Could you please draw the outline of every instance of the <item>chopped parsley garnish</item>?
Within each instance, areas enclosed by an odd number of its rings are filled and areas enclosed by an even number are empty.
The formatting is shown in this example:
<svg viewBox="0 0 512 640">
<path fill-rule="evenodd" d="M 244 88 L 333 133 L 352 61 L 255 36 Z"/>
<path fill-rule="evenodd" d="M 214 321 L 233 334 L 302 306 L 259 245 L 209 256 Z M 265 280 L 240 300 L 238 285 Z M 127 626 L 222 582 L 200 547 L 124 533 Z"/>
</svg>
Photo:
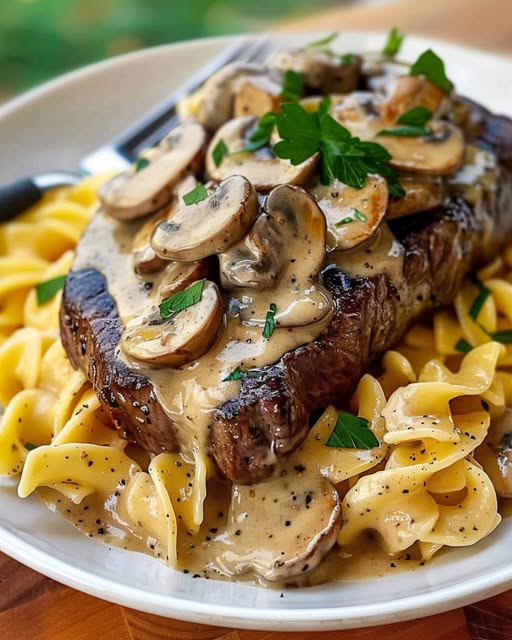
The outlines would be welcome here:
<svg viewBox="0 0 512 640">
<path fill-rule="evenodd" d="M 355 61 L 355 57 L 354 54 L 350 53 L 344 53 L 346 54 L 342 54 L 340 60 L 343 65 L 347 64 L 351 64 Z"/>
<path fill-rule="evenodd" d="M 268 144 L 275 125 L 275 114 L 272 112 L 266 112 L 259 120 L 255 130 L 252 133 L 249 138 L 248 142 L 241 151 L 255 151 Z"/>
<path fill-rule="evenodd" d="M 216 167 L 219 167 L 225 157 L 229 154 L 229 150 L 226 144 L 223 139 L 220 139 L 215 146 L 212 152 L 212 157 Z"/>
<path fill-rule="evenodd" d="M 485 331 L 489 336 L 492 340 L 503 344 L 507 344 L 512 343 L 512 330 L 502 330 L 504 331 L 492 332 Z"/>
<path fill-rule="evenodd" d="M 334 32 L 329 35 L 325 37 L 312 42 L 305 47 L 306 49 L 321 48 L 326 48 L 334 41 L 339 37 L 339 32 Z"/>
<path fill-rule="evenodd" d="M 360 221 L 366 222 L 368 217 L 356 208 L 354 210 L 354 218 Z"/>
<path fill-rule="evenodd" d="M 36 290 L 36 296 L 38 305 L 40 306 L 53 298 L 59 290 L 60 291 L 64 287 L 66 279 L 66 275 L 61 275 L 37 284 L 35 288 Z"/>
<path fill-rule="evenodd" d="M 381 130 L 377 135 L 390 135 L 408 137 L 426 136 L 430 134 L 431 130 L 425 126 L 427 122 L 433 115 L 431 111 L 422 106 L 416 106 L 401 115 L 397 120 L 397 123 L 405 126 Z"/>
<path fill-rule="evenodd" d="M 308 113 L 299 103 L 282 103 L 282 113 L 276 114 L 275 120 L 281 140 L 273 146 L 274 154 L 283 159 L 289 159 L 293 165 L 299 165 L 317 152 L 321 156 L 321 178 L 323 184 L 328 184 L 337 179 L 349 186 L 359 189 L 365 186 L 368 174 L 373 173 L 379 174 L 387 180 L 390 194 L 401 198 L 405 193 L 398 180 L 397 174 L 389 164 L 391 155 L 385 148 L 374 142 L 361 141 L 358 137 L 351 136 L 350 132 L 333 118 L 328 112 L 330 103 L 329 99 L 324 99 L 316 112 Z"/>
<path fill-rule="evenodd" d="M 422 53 L 410 69 L 410 75 L 415 76 L 422 75 L 431 83 L 439 87 L 445 94 L 449 94 L 453 89 L 453 84 L 446 75 L 444 61 L 430 49 Z"/>
<path fill-rule="evenodd" d="M 457 342 L 454 347 L 456 351 L 460 352 L 465 354 L 469 352 L 473 349 L 472 345 L 466 340 L 462 338 L 457 341 Z"/>
<path fill-rule="evenodd" d="M 208 192 L 205 187 L 202 183 L 198 183 L 198 185 L 194 189 L 183 196 L 183 200 L 187 206 L 195 204 L 200 202 L 208 198 Z"/>
<path fill-rule="evenodd" d="M 222 382 L 235 380 L 239 380 L 245 377 L 250 378 L 256 378 L 260 377 L 262 373 L 260 369 L 250 369 L 244 372 L 241 371 L 239 367 L 236 368 L 222 380 Z"/>
<path fill-rule="evenodd" d="M 335 222 L 335 227 L 339 227 L 354 222 L 354 218 L 350 217 L 346 217 L 344 218 L 336 223 Z"/>
<path fill-rule="evenodd" d="M 150 162 L 147 158 L 143 157 L 139 157 L 136 162 L 135 167 L 135 171 L 136 173 L 142 170 L 147 167 L 150 163 Z"/>
<path fill-rule="evenodd" d="M 291 100 L 299 100 L 304 90 L 304 75 L 291 69 L 285 71 L 281 93 L 281 97 Z"/>
<path fill-rule="evenodd" d="M 36 445 L 30 442 L 26 442 L 24 445 L 24 446 L 27 451 L 31 451 L 39 447 Z"/>
<path fill-rule="evenodd" d="M 198 303 L 201 299 L 205 281 L 201 280 L 194 283 L 184 290 L 176 293 L 162 300 L 162 301 L 159 305 L 160 315 L 162 319 L 167 319 L 183 310 L 184 310 Z"/>
<path fill-rule="evenodd" d="M 364 449 L 370 449 L 380 444 L 374 433 L 368 428 L 369 422 L 367 419 L 344 412 L 339 412 L 337 420 L 332 432 L 325 443 L 325 446 L 341 448 Z"/>
<path fill-rule="evenodd" d="M 488 297 L 490 296 L 491 292 L 489 289 L 482 284 L 478 282 L 480 288 L 478 293 L 471 306 L 469 310 L 469 314 L 472 319 L 476 321 L 479 314 Z"/>
<path fill-rule="evenodd" d="M 389 57 L 395 57 L 399 52 L 402 46 L 405 36 L 395 26 L 389 31 L 386 43 L 382 51 L 382 55 Z"/>
<path fill-rule="evenodd" d="M 266 317 L 265 323 L 262 335 L 266 340 L 270 339 L 275 329 L 275 321 L 274 316 L 277 311 L 277 307 L 275 303 L 271 303 L 267 312 Z"/>
</svg>

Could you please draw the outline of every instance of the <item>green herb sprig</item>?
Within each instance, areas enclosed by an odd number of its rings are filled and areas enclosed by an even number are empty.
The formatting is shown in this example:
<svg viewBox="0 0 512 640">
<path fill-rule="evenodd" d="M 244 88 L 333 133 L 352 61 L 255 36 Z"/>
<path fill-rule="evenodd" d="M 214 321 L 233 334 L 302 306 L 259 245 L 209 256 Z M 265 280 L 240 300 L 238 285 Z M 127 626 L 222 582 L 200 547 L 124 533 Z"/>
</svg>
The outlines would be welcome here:
<svg viewBox="0 0 512 640">
<path fill-rule="evenodd" d="M 450 94 L 454 87 L 453 83 L 449 80 L 446 74 L 444 62 L 441 58 L 430 49 L 428 49 L 420 55 L 414 64 L 410 67 L 410 75 L 415 76 L 422 75 L 431 83 L 437 86 L 446 94 Z"/>
<path fill-rule="evenodd" d="M 325 37 L 312 42 L 308 44 L 305 48 L 308 49 L 322 48 L 326 48 L 340 36 L 339 32 L 333 32 Z"/>
<path fill-rule="evenodd" d="M 328 114 L 330 99 L 324 99 L 316 112 L 310 113 L 297 103 L 282 103 L 282 112 L 275 116 L 276 125 L 281 140 L 272 147 L 277 157 L 290 160 L 293 165 L 300 164 L 316 153 L 320 153 L 322 184 L 329 184 L 336 179 L 354 188 L 360 189 L 365 186 L 368 174 L 377 173 L 387 180 L 390 193 L 396 197 L 402 197 L 405 193 L 398 180 L 397 174 L 388 163 L 391 159 L 390 153 L 378 143 L 364 141 L 352 136 L 349 131 Z"/>
<path fill-rule="evenodd" d="M 162 319 L 167 319 L 176 314 L 196 304 L 201 301 L 205 280 L 201 280 L 194 283 L 184 290 L 176 293 L 162 300 L 162 301 L 159 305 L 160 315 Z"/>
<path fill-rule="evenodd" d="M 229 150 L 224 140 L 220 139 L 217 143 L 212 151 L 212 156 L 215 166 L 219 167 L 226 156 L 229 155 Z"/>
<path fill-rule="evenodd" d="M 265 339 L 269 340 L 272 336 L 275 329 L 275 321 L 274 316 L 277 311 L 277 307 L 275 303 L 271 303 L 269 306 L 269 310 L 267 311 L 265 323 L 262 335 Z"/>
<path fill-rule="evenodd" d="M 470 352 L 473 348 L 473 347 L 468 341 L 463 338 L 462 338 L 457 341 L 457 342 L 454 347 L 455 350 L 461 353 L 466 354 Z"/>
<path fill-rule="evenodd" d="M 205 187 L 202 183 L 198 183 L 196 187 L 192 190 L 183 196 L 183 200 L 187 206 L 193 205 L 198 203 L 208 198 L 208 192 Z"/>
<path fill-rule="evenodd" d="M 370 449 L 380 444 L 374 433 L 369 428 L 369 420 L 346 412 L 340 411 L 336 423 L 324 446 L 341 448 L 362 449 Z"/>
<path fill-rule="evenodd" d="M 59 291 L 64 287 L 67 275 L 61 275 L 37 284 L 35 288 L 36 292 L 37 303 L 40 306 L 52 299 L 56 294 Z"/>
<path fill-rule="evenodd" d="M 141 171 L 147 167 L 150 163 L 150 162 L 147 158 L 143 157 L 139 157 L 136 162 L 135 167 L 135 172 L 137 173 Z"/>
<path fill-rule="evenodd" d="M 405 126 L 399 127 L 395 127 L 379 131 L 377 135 L 383 135 L 409 137 L 416 137 L 430 135 L 431 130 L 425 126 L 427 122 L 433 115 L 431 111 L 422 106 L 417 106 L 402 114 L 397 120 L 397 123 Z"/>
<path fill-rule="evenodd" d="M 281 93 L 281 97 L 290 100 L 299 100 L 304 91 L 304 85 L 305 83 L 303 74 L 295 71 L 291 69 L 287 69 L 284 74 Z"/>
<path fill-rule="evenodd" d="M 260 369 L 250 369 L 244 372 L 238 367 L 237 367 L 225 377 L 222 381 L 223 382 L 231 381 L 236 380 L 240 380 L 244 378 L 257 378 L 261 376 L 262 372 Z"/>
<path fill-rule="evenodd" d="M 382 50 L 382 54 L 387 57 L 393 58 L 400 52 L 405 36 L 404 34 L 399 31 L 397 27 L 393 27 L 389 32 L 385 45 Z"/>
</svg>

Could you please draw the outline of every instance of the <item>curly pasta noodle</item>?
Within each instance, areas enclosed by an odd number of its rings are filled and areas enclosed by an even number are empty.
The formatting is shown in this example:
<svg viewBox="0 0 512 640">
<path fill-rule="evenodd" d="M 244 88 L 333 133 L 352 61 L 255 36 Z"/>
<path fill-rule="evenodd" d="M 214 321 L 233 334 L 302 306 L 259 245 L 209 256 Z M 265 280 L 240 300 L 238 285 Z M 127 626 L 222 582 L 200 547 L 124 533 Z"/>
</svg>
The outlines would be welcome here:
<svg viewBox="0 0 512 640">
<path fill-rule="evenodd" d="M 400 345 L 384 354 L 380 377 L 363 376 L 352 399 L 350 409 L 367 420 L 380 445 L 368 450 L 325 447 L 337 418 L 337 410 L 328 406 L 302 445 L 286 462 L 291 467 L 306 467 L 309 475 L 327 478 L 344 497 L 340 546 L 349 545 L 365 530 L 377 530 L 389 553 L 398 553 L 415 545 L 426 559 L 444 546 L 468 546 L 488 535 L 500 522 L 495 487 L 506 495 L 506 483 L 497 464 L 499 433 L 495 433 L 490 448 L 487 440 L 508 405 L 512 406 L 512 376 L 506 367 L 512 364 L 512 345 L 503 346 L 491 341 L 488 334 L 512 327 L 512 249 L 508 249 L 478 276 L 489 292 L 476 321 L 468 313 L 481 285 L 468 281 L 455 300 L 453 308 L 436 312 L 430 325 L 413 326 Z M 172 566 L 176 565 L 178 535 L 195 536 L 202 522 L 209 466 L 205 455 L 198 454 L 192 462 L 175 453 L 163 453 L 151 459 L 117 436 L 87 380 L 70 366 L 59 339 L 58 315 L 61 293 L 41 306 L 37 303 L 34 285 L 69 271 L 75 245 L 96 207 L 96 190 L 102 178 L 90 178 L 75 188 L 58 190 L 16 220 L 0 227 L 0 396 L 4 409 L 0 424 L 0 475 L 18 485 L 18 494 L 24 498 L 36 490 L 50 503 L 57 494 L 70 504 L 85 505 L 95 495 L 101 505 L 115 499 L 118 527 L 146 541 L 148 547 Z M 461 338 L 474 348 L 464 355 L 455 348 Z M 481 467 L 475 456 L 489 469 L 493 482 Z"/>
</svg>

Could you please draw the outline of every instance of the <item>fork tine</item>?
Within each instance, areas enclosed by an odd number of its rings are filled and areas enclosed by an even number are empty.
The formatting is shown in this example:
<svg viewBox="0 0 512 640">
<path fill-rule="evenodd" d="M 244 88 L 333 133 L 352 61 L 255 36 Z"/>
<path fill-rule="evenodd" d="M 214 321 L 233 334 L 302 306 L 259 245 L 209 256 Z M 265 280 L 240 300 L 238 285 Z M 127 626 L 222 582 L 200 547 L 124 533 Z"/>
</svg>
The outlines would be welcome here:
<svg viewBox="0 0 512 640">
<path fill-rule="evenodd" d="M 237 61 L 248 63 L 263 62 L 269 55 L 271 48 L 271 39 L 267 36 L 245 38 L 215 57 L 210 63 L 203 67 L 185 84 L 172 93 L 166 101 L 143 119 L 134 125 L 124 134 L 120 138 L 115 146 L 126 156 L 135 158 L 142 149 L 158 143 L 169 130 L 177 124 L 176 106 L 179 100 L 193 91 L 199 88 L 210 75 L 228 63 Z"/>
</svg>

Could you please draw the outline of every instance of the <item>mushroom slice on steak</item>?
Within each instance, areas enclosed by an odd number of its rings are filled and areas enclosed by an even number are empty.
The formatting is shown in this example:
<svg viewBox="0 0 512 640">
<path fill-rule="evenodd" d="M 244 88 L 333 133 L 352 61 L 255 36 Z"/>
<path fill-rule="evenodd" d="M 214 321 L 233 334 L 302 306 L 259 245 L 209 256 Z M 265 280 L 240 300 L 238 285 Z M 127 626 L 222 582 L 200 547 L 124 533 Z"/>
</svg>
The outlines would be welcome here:
<svg viewBox="0 0 512 640">
<path fill-rule="evenodd" d="M 256 126 L 258 119 L 252 116 L 233 119 L 229 121 L 217 131 L 210 144 L 206 156 L 206 170 L 209 177 L 214 180 L 219 181 L 234 174 L 240 174 L 246 177 L 258 191 L 267 192 L 277 185 L 283 184 L 304 185 L 313 173 L 316 167 L 318 159 L 316 154 L 297 166 L 292 165 L 288 160 L 283 160 L 275 156 L 269 147 L 265 147 L 254 152 L 243 151 L 253 130 Z M 224 157 L 217 167 L 212 152 L 221 140 L 225 143 L 230 153 Z"/>
<path fill-rule="evenodd" d="M 388 205 L 388 210 L 386 215 L 386 219 L 392 219 L 406 216 L 423 211 L 427 211 L 441 205 L 447 194 L 446 184 L 441 177 L 418 174 L 400 175 L 400 183 L 405 191 L 405 195 L 401 198 L 390 201 Z"/>
<path fill-rule="evenodd" d="M 258 232 L 263 235 L 267 225 L 269 237 L 278 237 L 282 247 L 278 257 L 283 267 L 275 266 L 280 272 L 273 287 L 271 296 L 258 294 L 255 287 L 238 289 L 234 295 L 240 300 L 240 318 L 249 324 L 264 326 L 269 308 L 269 303 L 276 303 L 277 310 L 274 316 L 276 327 L 294 327 L 303 326 L 327 320 L 331 312 L 331 302 L 326 292 L 314 281 L 324 264 L 326 227 L 325 217 L 312 197 L 303 189 L 289 185 L 281 185 L 272 190 L 267 199 L 267 211 L 258 227 Z M 225 268 L 231 260 L 220 260 L 224 267 L 223 274 L 223 281 L 230 279 L 230 269 Z M 258 276 L 253 264 L 254 276 L 246 276 L 246 281 L 253 279 L 257 281 Z M 231 279 L 230 284 L 236 286 L 235 280 Z"/>
<path fill-rule="evenodd" d="M 120 345 L 125 354 L 137 361 L 157 366 L 165 366 L 178 367 L 196 359 L 208 351 L 216 339 L 223 320 L 223 304 L 221 295 L 214 282 L 204 281 L 201 298 L 198 302 L 171 315 L 167 318 L 162 318 L 159 308 L 154 308 L 147 314 L 147 310 L 129 322 L 121 338 Z"/>
<path fill-rule="evenodd" d="M 386 180 L 376 175 L 369 175 L 366 184 L 362 189 L 352 188 L 338 181 L 328 185 L 317 184 L 311 191 L 327 220 L 327 251 L 346 250 L 356 247 L 373 235 L 385 216 L 388 203 L 388 189 Z"/>
<path fill-rule="evenodd" d="M 168 219 L 162 222 L 156 227 L 151 240 L 151 244 L 157 255 L 165 259 L 186 262 L 196 261 L 211 255 L 221 253 L 242 238 L 255 220 L 259 207 L 256 193 L 250 182 L 242 175 L 233 175 L 224 180 L 208 197 L 194 204 L 188 205 L 181 203 Z"/>
<path fill-rule="evenodd" d="M 433 114 L 442 109 L 443 105 L 448 99 L 440 88 L 420 76 L 401 75 L 388 81 L 385 86 L 385 99 L 381 102 L 379 111 L 383 119 L 388 123 L 394 122 L 402 115 L 414 107 L 421 106 L 427 109 Z"/>
<path fill-rule="evenodd" d="M 230 522 L 228 533 L 236 537 L 236 544 L 230 545 L 218 558 L 219 564 L 229 572 L 238 575 L 253 572 L 269 581 L 292 582 L 317 566 L 335 543 L 341 522 L 341 506 L 339 497 L 334 487 L 325 479 L 294 476 L 293 481 L 287 476 L 256 485 L 233 485 L 231 505 L 228 518 Z"/>
<path fill-rule="evenodd" d="M 202 169 L 203 153 L 207 141 L 205 129 L 195 122 L 183 122 L 173 129 L 159 144 L 147 154 L 148 164 L 139 170 L 133 168 L 119 174 L 104 184 L 99 191 L 99 198 L 105 211 L 118 220 L 127 220 L 138 218 L 162 208 L 170 202 L 176 183 L 188 172 L 197 173 Z"/>
<path fill-rule="evenodd" d="M 357 89 L 362 62 L 361 56 L 348 54 L 343 57 L 321 49 L 300 49 L 302 50 L 280 52 L 271 57 L 268 63 L 269 66 L 284 73 L 289 69 L 302 74 L 306 87 L 324 94 L 339 93 L 348 93 Z"/>
<path fill-rule="evenodd" d="M 159 281 L 157 293 L 158 299 L 163 299 L 185 289 L 197 281 L 211 277 L 213 270 L 213 266 L 210 260 L 206 259 L 204 260 L 187 263 L 167 261 L 165 269 Z"/>
</svg>

